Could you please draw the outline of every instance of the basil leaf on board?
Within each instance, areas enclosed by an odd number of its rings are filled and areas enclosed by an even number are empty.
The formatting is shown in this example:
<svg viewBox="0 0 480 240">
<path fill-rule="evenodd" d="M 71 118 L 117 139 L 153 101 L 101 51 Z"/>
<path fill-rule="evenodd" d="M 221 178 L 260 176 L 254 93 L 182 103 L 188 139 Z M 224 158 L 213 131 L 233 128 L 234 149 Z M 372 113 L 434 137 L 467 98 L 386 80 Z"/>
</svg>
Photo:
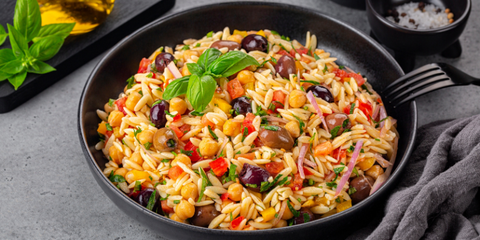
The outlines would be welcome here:
<svg viewBox="0 0 480 240">
<path fill-rule="evenodd" d="M 187 97 L 190 102 L 195 110 L 200 112 L 204 110 L 213 97 L 216 87 L 216 82 L 212 76 L 207 75 L 200 77 L 194 73 L 190 78 L 187 91 Z"/>
<path fill-rule="evenodd" d="M 180 78 L 175 80 L 170 83 L 165 90 L 164 94 L 162 96 L 164 100 L 169 100 L 177 96 L 187 93 L 187 88 L 189 83 L 190 75 Z"/>
<path fill-rule="evenodd" d="M 7 29 L 8 27 L 10 41 L 14 55 L 17 57 L 23 57 L 26 53 L 28 50 L 28 43 L 23 35 L 14 28 L 14 27 L 9 24 L 7 24 Z"/>
<path fill-rule="evenodd" d="M 41 27 L 39 32 L 37 36 L 31 41 L 36 42 L 43 38 L 55 35 L 60 37 L 64 39 L 68 36 L 73 29 L 75 25 L 75 23 L 62 23 L 58 24 L 52 24 L 46 25 Z"/>
<path fill-rule="evenodd" d="M 188 63 L 186 64 L 188 69 L 191 74 L 195 74 L 199 76 L 202 76 L 204 72 L 204 68 L 203 70 L 198 64 L 194 63 Z"/>
<path fill-rule="evenodd" d="M 16 30 L 22 34 L 25 38 L 27 42 L 31 41 L 39 33 L 41 26 L 41 15 L 38 2 L 35 0 L 17 0 L 15 8 L 14 17 L 13 22 Z"/>
<path fill-rule="evenodd" d="M 1 24 L 0 27 L 0 45 L 2 45 L 5 41 L 8 35 L 8 33 L 6 33 L 5 29 Z"/>
<path fill-rule="evenodd" d="M 20 59 L 15 59 L 11 61 L 4 64 L 0 69 L 0 71 L 9 74 L 15 74 L 20 72 L 24 70 L 25 68 L 25 67 Z"/>
<path fill-rule="evenodd" d="M 15 90 L 17 90 L 19 86 L 23 83 L 26 77 L 27 73 L 25 70 L 12 76 L 8 78 L 8 81 L 14 86 Z"/>
<path fill-rule="evenodd" d="M 199 58 L 197 62 L 198 65 L 205 70 L 207 69 L 209 65 L 217 59 L 218 59 L 222 52 L 215 48 L 210 48 L 204 51 L 204 52 Z"/>
<path fill-rule="evenodd" d="M 27 70 L 27 72 L 32 73 L 39 74 L 43 74 L 57 70 L 45 62 L 40 61 L 36 61 L 32 63 Z"/>
<path fill-rule="evenodd" d="M 4 65 L 8 62 L 12 61 L 16 59 L 15 55 L 14 55 L 12 50 L 7 48 L 5 49 L 0 49 L 0 67 Z"/>
<path fill-rule="evenodd" d="M 64 40 L 63 38 L 59 36 L 54 35 L 52 36 L 46 37 L 39 40 L 33 44 L 30 48 L 30 52 L 36 59 L 41 61 L 45 61 L 53 57 L 59 50 L 63 44 Z"/>
</svg>

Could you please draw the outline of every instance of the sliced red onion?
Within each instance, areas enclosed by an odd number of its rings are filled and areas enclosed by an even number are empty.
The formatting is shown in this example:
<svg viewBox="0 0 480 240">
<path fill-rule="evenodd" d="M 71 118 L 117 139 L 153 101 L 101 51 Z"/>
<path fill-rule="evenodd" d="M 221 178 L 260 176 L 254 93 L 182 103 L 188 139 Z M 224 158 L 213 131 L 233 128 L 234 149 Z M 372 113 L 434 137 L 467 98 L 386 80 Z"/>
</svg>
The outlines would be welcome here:
<svg viewBox="0 0 480 240">
<path fill-rule="evenodd" d="M 323 116 L 323 113 L 319 107 L 313 94 L 310 90 L 307 94 L 307 98 L 311 104 L 312 104 L 315 109 L 317 113 L 317 114 L 321 120 L 324 128 L 327 132 L 329 132 L 328 127 Z"/>
<path fill-rule="evenodd" d="M 298 159 L 298 170 L 300 174 L 301 179 L 305 179 L 305 175 L 303 167 L 304 162 L 306 153 L 307 153 L 308 148 L 308 144 L 307 143 L 303 143 L 302 147 L 301 147 Z"/>
<path fill-rule="evenodd" d="M 360 140 L 356 143 L 355 148 L 349 163 L 347 172 L 344 173 L 336 189 L 336 191 L 335 196 L 339 196 L 338 195 L 342 190 L 349 178 L 354 168 L 361 149 L 363 145 L 363 140 Z"/>
<path fill-rule="evenodd" d="M 387 114 L 384 106 L 382 106 L 384 105 L 380 106 L 379 115 L 380 113 L 379 120 L 380 121 L 381 121 L 379 125 L 380 128 L 383 128 L 385 123 L 385 120 L 384 120 L 387 116 Z"/>
<path fill-rule="evenodd" d="M 372 188 L 371 187 L 370 195 L 371 195 L 381 187 L 388 179 L 390 175 L 393 168 L 394 163 L 395 163 L 397 151 L 398 149 L 398 137 L 396 137 L 394 141 L 393 152 L 389 162 L 390 164 L 384 173 L 379 176 L 376 180 Z"/>
<path fill-rule="evenodd" d="M 355 72 L 351 69 L 350 68 L 345 66 L 346 72 L 353 73 L 357 73 Z"/>
<path fill-rule="evenodd" d="M 374 156 L 377 162 L 384 168 L 386 168 L 391 165 L 391 163 L 382 157 L 383 156 L 377 153 L 375 153 Z"/>
<path fill-rule="evenodd" d="M 317 167 L 317 164 L 316 163 L 311 161 L 307 159 L 304 159 L 304 164 L 309 166 L 313 168 Z"/>
<path fill-rule="evenodd" d="M 372 115 L 372 119 L 375 119 L 373 120 L 377 119 L 378 114 L 380 109 L 380 106 L 377 104 L 374 110 Z"/>
<path fill-rule="evenodd" d="M 167 67 L 172 74 L 175 78 L 175 79 L 183 77 L 182 76 L 182 75 L 173 61 L 171 62 L 167 65 Z"/>
<path fill-rule="evenodd" d="M 286 200 L 284 201 L 283 201 L 280 209 L 279 212 L 274 219 L 274 221 L 272 223 L 274 227 L 280 220 L 282 218 L 287 206 L 287 200 Z"/>
<path fill-rule="evenodd" d="M 331 172 L 325 177 L 325 181 L 328 182 L 329 182 L 334 178 L 335 174 L 333 171 L 329 171 Z"/>
</svg>

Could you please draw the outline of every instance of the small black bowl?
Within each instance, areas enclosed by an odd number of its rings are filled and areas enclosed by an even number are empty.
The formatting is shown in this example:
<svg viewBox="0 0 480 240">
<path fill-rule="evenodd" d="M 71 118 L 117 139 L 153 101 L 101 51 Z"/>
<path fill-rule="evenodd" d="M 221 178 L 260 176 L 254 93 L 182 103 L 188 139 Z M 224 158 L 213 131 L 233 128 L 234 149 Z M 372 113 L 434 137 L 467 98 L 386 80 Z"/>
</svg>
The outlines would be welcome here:
<svg viewBox="0 0 480 240">
<path fill-rule="evenodd" d="M 149 210 L 137 203 L 112 184 L 102 172 L 108 161 L 100 151 L 94 150 L 99 138 L 96 130 L 100 121 L 95 111 L 102 108 L 109 98 L 115 98 L 124 88 L 127 80 L 138 68 L 138 63 L 143 57 L 148 56 L 160 46 L 173 46 L 188 38 L 200 38 L 209 32 L 223 30 L 224 26 L 229 26 L 231 31 L 235 29 L 246 30 L 271 29 L 304 43 L 307 30 L 316 35 L 318 40 L 318 48 L 324 49 L 337 58 L 337 62 L 356 70 L 367 76 L 374 89 L 380 92 L 389 84 L 404 74 L 400 67 L 386 50 L 376 42 L 361 32 L 333 18 L 312 10 L 285 4 L 249 2 L 231 2 L 194 8 L 155 21 L 127 37 L 110 50 L 95 68 L 87 81 L 80 100 L 78 116 L 78 130 L 82 149 L 94 177 L 105 193 L 119 209 L 145 226 L 150 228 L 168 239 L 240 239 L 280 239 L 329 238 L 346 238 L 346 235 L 368 223 L 373 214 L 382 213 L 382 204 L 396 184 L 403 177 L 402 172 L 405 167 L 413 148 L 417 125 L 417 109 L 414 101 L 394 109 L 386 103 L 387 113 L 397 119 L 397 129 L 400 135 L 396 161 L 392 174 L 380 189 L 363 201 L 346 210 L 328 217 L 297 225 L 275 229 L 252 231 L 235 231 L 204 228 L 176 222 Z"/>
<path fill-rule="evenodd" d="M 420 30 L 410 29 L 401 26 L 386 19 L 387 11 L 397 6 L 410 2 L 412 0 L 366 0 L 366 11 L 373 35 L 378 41 L 394 51 L 396 59 L 407 73 L 413 69 L 415 55 L 430 55 L 440 53 L 445 57 L 454 58 L 459 57 L 462 51 L 461 46 L 458 40 L 466 25 L 471 9 L 471 0 L 422 0 L 423 2 L 441 7 L 449 8 L 454 15 L 454 22 L 442 27 L 426 30 Z"/>
</svg>

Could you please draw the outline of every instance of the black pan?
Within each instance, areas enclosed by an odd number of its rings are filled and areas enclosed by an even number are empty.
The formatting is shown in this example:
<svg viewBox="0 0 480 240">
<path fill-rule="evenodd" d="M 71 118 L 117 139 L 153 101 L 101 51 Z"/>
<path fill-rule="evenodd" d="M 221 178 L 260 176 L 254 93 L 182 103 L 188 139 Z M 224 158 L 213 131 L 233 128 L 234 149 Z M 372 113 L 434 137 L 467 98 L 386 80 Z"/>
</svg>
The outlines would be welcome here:
<svg viewBox="0 0 480 240">
<path fill-rule="evenodd" d="M 393 58 L 377 43 L 363 33 L 327 15 L 304 8 L 284 4 L 243 2 L 211 5 L 193 9 L 160 19 L 140 29 L 113 47 L 94 69 L 87 82 L 81 97 L 78 115 L 78 128 L 81 144 L 89 166 L 97 182 L 111 200 L 125 213 L 165 237 L 172 239 L 247 239 L 252 238 L 273 239 L 301 239 L 305 237 L 326 238 L 343 236 L 369 220 L 373 212 L 383 211 L 377 206 L 385 201 L 390 191 L 399 179 L 412 150 L 417 126 L 417 111 L 415 102 L 396 109 L 387 108 L 388 113 L 398 120 L 398 129 L 400 136 L 396 167 L 389 180 L 374 194 L 360 203 L 347 210 L 329 217 L 303 224 L 283 228 L 258 231 L 233 231 L 213 230 L 176 222 L 152 212 L 141 206 L 129 198 L 118 189 L 101 173 L 107 160 L 101 153 L 93 148 L 99 139 L 96 131 L 99 119 L 94 111 L 102 108 L 109 98 L 116 98 L 124 88 L 126 79 L 135 73 L 142 58 L 147 57 L 160 46 L 173 46 L 188 38 L 200 38 L 209 32 L 222 30 L 226 25 L 232 29 L 246 30 L 271 29 L 305 43 L 306 32 L 309 31 L 318 37 L 318 47 L 326 50 L 338 58 L 338 62 L 362 73 L 379 93 L 391 82 L 404 74 Z"/>
</svg>

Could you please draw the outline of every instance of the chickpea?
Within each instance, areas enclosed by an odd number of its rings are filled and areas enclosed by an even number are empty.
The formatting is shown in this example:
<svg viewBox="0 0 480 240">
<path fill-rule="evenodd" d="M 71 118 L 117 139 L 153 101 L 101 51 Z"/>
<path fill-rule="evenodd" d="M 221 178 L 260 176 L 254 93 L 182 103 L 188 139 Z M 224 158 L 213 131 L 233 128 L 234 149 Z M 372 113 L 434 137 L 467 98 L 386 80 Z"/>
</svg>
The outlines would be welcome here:
<svg viewBox="0 0 480 240">
<path fill-rule="evenodd" d="M 123 168 L 117 168 L 119 169 L 115 170 L 114 175 L 122 175 L 120 176 L 125 177 L 125 175 L 128 171 L 127 169 Z"/>
<path fill-rule="evenodd" d="M 134 109 L 139 100 L 143 97 L 142 96 L 140 93 L 136 92 L 132 92 L 128 97 L 125 103 L 125 105 L 129 110 L 134 111 Z"/>
<path fill-rule="evenodd" d="M 129 160 L 136 163 L 140 165 L 142 165 L 144 161 L 141 155 L 137 150 L 136 152 L 134 152 L 131 156 Z"/>
<path fill-rule="evenodd" d="M 194 200 L 197 198 L 198 194 L 198 189 L 196 185 L 197 184 L 191 183 L 188 184 L 182 187 L 181 192 L 182 197 L 186 199 L 187 201 L 190 197 L 191 198 Z"/>
<path fill-rule="evenodd" d="M 184 65 L 182 68 L 182 72 L 181 70 L 182 76 L 192 75 L 191 74 L 188 69 L 187 65 Z"/>
<path fill-rule="evenodd" d="M 113 127 L 113 133 L 116 138 L 122 138 L 123 136 L 124 135 L 120 133 L 120 129 L 119 127 L 115 127 L 114 129 Z"/>
<path fill-rule="evenodd" d="M 300 136 L 300 129 L 299 125 L 297 121 L 289 121 L 285 126 L 285 127 L 290 134 L 293 138 L 296 138 Z"/>
<path fill-rule="evenodd" d="M 175 158 L 171 163 L 172 167 L 177 165 L 177 162 L 181 162 L 186 165 L 186 166 L 191 167 L 191 160 L 187 155 L 183 154 L 178 154 Z"/>
<path fill-rule="evenodd" d="M 136 170 L 131 170 L 125 174 L 125 179 L 128 183 L 129 184 L 133 183 L 133 182 L 145 179 L 146 181 L 150 181 L 149 176 L 150 176 L 147 172 Z"/>
<path fill-rule="evenodd" d="M 240 45 L 243 39 L 243 37 L 242 36 L 238 34 L 233 34 L 235 35 L 229 35 L 231 36 L 227 37 L 227 40 L 233 41 L 239 43 Z"/>
<path fill-rule="evenodd" d="M 231 200 L 236 201 L 240 201 L 243 191 L 243 187 L 241 184 L 237 183 L 232 183 L 228 188 L 228 195 Z"/>
<path fill-rule="evenodd" d="M 193 216 L 195 212 L 195 207 L 189 202 L 185 200 L 183 200 L 176 206 L 175 211 L 176 215 L 181 219 L 187 219 L 193 217 Z"/>
<path fill-rule="evenodd" d="M 124 154 L 118 150 L 115 146 L 111 146 L 109 149 L 109 155 L 112 161 L 118 164 L 121 164 L 124 156 Z"/>
<path fill-rule="evenodd" d="M 152 130 L 145 130 L 141 132 L 137 135 L 137 138 L 140 142 L 143 145 L 147 143 L 153 143 L 153 139 L 155 132 Z"/>
<path fill-rule="evenodd" d="M 109 113 L 115 110 L 115 104 L 112 104 L 112 106 L 109 105 L 109 103 L 107 103 L 104 105 L 104 109 L 106 113 Z"/>
<path fill-rule="evenodd" d="M 208 138 L 204 138 L 200 143 L 199 147 L 201 155 L 209 157 L 215 155 L 218 151 L 220 146 L 219 145 L 215 140 Z"/>
<path fill-rule="evenodd" d="M 185 223 L 185 220 L 178 217 L 179 216 L 175 213 L 169 218 L 171 219 L 178 222 L 183 223 Z"/>
<path fill-rule="evenodd" d="M 252 71 L 247 70 L 243 70 L 238 73 L 237 78 L 243 86 L 244 85 L 255 81 L 254 74 Z"/>
<path fill-rule="evenodd" d="M 231 119 L 230 119 L 226 121 L 223 126 L 223 133 L 228 136 L 232 136 L 233 137 L 238 135 L 241 131 L 241 123 L 237 122 L 235 122 Z"/>
<path fill-rule="evenodd" d="M 293 214 L 288 207 L 285 209 L 283 216 L 282 214 L 282 219 L 285 220 L 291 219 L 294 215 Z"/>
<path fill-rule="evenodd" d="M 375 165 L 373 166 L 365 172 L 366 175 L 372 177 L 373 179 L 377 179 L 378 177 L 379 176 L 384 173 L 384 171 L 382 167 L 378 165 Z"/>
<path fill-rule="evenodd" d="M 185 63 L 189 58 L 190 60 L 192 56 L 197 56 L 197 57 L 199 56 L 199 52 L 194 50 L 185 50 L 183 56 Z"/>
<path fill-rule="evenodd" d="M 275 228 L 286 227 L 287 225 L 287 221 L 286 221 L 282 219 L 283 220 L 279 220 L 279 222 L 273 227 Z"/>
<path fill-rule="evenodd" d="M 121 112 L 117 110 L 115 110 L 111 112 L 108 118 L 108 123 L 109 123 L 111 127 L 120 127 L 121 123 L 122 123 L 122 119 L 124 116 L 125 115 Z"/>
<path fill-rule="evenodd" d="M 294 90 L 290 93 L 289 100 L 289 104 L 291 107 L 298 108 L 302 107 L 305 103 L 307 99 L 305 93 L 302 91 L 298 90 Z"/>
<path fill-rule="evenodd" d="M 182 115 L 186 112 L 187 108 L 187 104 L 183 99 L 176 97 L 170 100 L 170 104 L 169 111 L 172 112 L 177 112 L 181 115 Z"/>
</svg>

